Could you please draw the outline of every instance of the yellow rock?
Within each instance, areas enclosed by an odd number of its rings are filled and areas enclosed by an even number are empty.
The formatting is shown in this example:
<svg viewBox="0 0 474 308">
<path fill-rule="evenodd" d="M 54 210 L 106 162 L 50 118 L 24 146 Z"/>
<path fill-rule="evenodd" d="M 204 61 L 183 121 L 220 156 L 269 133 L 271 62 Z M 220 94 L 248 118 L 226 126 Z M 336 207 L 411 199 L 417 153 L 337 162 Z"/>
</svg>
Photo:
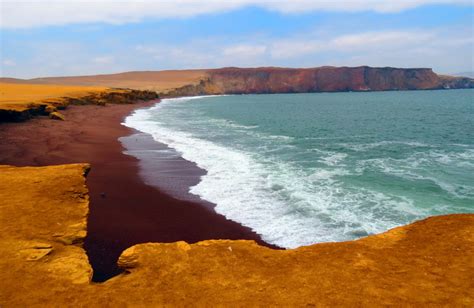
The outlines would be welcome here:
<svg viewBox="0 0 474 308">
<path fill-rule="evenodd" d="M 48 114 L 51 119 L 60 120 L 64 121 L 65 119 L 64 115 L 60 114 L 62 113 L 56 112 L 52 112 Z"/>
<path fill-rule="evenodd" d="M 260 246 L 251 241 L 211 240 L 193 244 L 183 242 L 171 243 L 148 243 L 136 245 L 125 250 L 117 261 L 126 272 L 101 284 L 90 283 L 91 269 L 80 243 L 85 235 L 88 206 L 84 176 L 89 166 L 79 164 L 36 168 L 0 166 L 0 307 L 63 306 L 85 307 L 122 306 L 143 307 L 166 306 L 307 306 L 331 307 L 336 306 L 385 306 L 438 307 L 443 306 L 474 307 L 474 215 L 464 214 L 433 217 L 355 241 L 338 243 L 323 243 L 291 250 L 274 250 Z"/>
<path fill-rule="evenodd" d="M 56 111 L 59 109 L 65 109 L 69 104 L 83 105 L 88 104 L 105 105 L 108 103 L 132 103 L 136 101 L 145 101 L 158 98 L 156 92 L 145 90 L 117 89 L 113 89 L 105 87 L 79 86 L 43 84 L 21 84 L 0 82 L 0 122 L 7 121 L 22 121 L 30 118 L 35 115 L 49 115 L 51 119 L 64 120 L 64 116 Z"/>
</svg>

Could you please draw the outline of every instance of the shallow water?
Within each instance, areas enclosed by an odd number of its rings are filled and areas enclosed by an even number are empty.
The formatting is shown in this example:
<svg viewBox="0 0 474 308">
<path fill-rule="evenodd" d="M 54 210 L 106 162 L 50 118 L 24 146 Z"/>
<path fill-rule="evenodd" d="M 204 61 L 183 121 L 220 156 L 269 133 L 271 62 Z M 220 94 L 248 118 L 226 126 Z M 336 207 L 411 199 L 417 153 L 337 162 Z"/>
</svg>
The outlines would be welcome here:
<svg viewBox="0 0 474 308">
<path fill-rule="evenodd" d="M 255 230 L 265 241 L 284 247 L 295 247 L 320 242 L 349 240 L 375 233 L 425 217 L 440 214 L 474 212 L 474 90 L 450 90 L 446 91 L 422 91 L 249 95 L 185 98 L 164 100 L 155 107 L 137 111 L 125 120 L 126 125 L 150 134 L 157 140 L 175 149 L 185 158 L 207 171 L 198 184 L 190 188 L 190 192 L 216 204 L 216 211 Z"/>
</svg>

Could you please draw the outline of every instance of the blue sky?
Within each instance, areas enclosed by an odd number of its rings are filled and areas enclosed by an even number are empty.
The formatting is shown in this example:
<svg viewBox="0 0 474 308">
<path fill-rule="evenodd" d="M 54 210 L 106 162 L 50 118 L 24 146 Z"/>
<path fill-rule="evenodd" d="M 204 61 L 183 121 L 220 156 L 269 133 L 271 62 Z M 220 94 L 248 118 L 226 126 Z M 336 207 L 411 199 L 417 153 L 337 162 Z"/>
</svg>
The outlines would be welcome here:
<svg viewBox="0 0 474 308">
<path fill-rule="evenodd" d="M 99 74 L 136 70 L 153 70 L 239 66 L 244 67 L 263 66 L 311 67 L 324 65 L 353 66 L 363 65 L 407 67 L 432 67 L 437 73 L 451 73 L 473 71 L 474 39 L 474 14 L 472 1 L 412 0 L 385 1 L 381 0 L 347 0 L 319 1 L 315 0 L 271 1 L 243 0 L 225 1 L 197 1 L 193 0 L 159 1 L 143 0 L 139 1 L 105 0 L 96 1 L 74 0 L 41 0 L 21 1 L 1 0 L 1 16 L 1 76 L 28 78 L 46 76 Z"/>
</svg>

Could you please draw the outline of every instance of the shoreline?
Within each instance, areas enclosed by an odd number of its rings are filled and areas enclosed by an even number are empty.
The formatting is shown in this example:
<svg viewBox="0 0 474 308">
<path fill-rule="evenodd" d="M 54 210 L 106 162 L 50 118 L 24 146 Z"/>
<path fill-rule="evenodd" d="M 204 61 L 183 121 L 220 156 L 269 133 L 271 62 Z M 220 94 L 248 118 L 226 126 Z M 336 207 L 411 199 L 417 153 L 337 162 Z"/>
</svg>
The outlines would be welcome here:
<svg viewBox="0 0 474 308">
<path fill-rule="evenodd" d="M 364 306 L 376 305 L 381 306 L 443 306 L 450 305 L 471 307 L 474 302 L 472 286 L 474 214 L 457 214 L 431 217 L 375 235 L 354 241 L 334 243 L 322 243 L 290 250 L 275 250 L 260 246 L 253 241 L 237 240 L 210 240 L 189 244 L 182 241 L 173 243 L 145 243 L 132 246 L 121 253 L 117 264 L 126 271 L 101 284 L 91 282 L 92 270 L 84 248 L 77 246 L 84 240 L 89 202 L 86 176 L 90 166 L 85 163 L 40 167 L 22 167 L 0 166 L 3 175 L 0 185 L 1 214 L 0 266 L 4 283 L 0 289 L 0 303 L 11 306 L 43 306 L 47 303 L 63 306 L 99 306 L 106 302 L 117 307 L 129 304 L 140 306 L 189 305 L 207 306 L 211 305 L 308 306 L 351 306 L 355 303 Z"/>
<path fill-rule="evenodd" d="M 206 170 L 201 169 L 194 163 L 183 158 L 177 151 L 165 144 L 157 141 L 149 134 L 130 128 L 134 132 L 130 135 L 118 138 L 124 149 L 123 153 L 137 159 L 139 167 L 139 174 L 145 184 L 152 186 L 162 191 L 179 200 L 196 202 L 211 209 L 216 206 L 196 195 L 189 193 L 189 188 L 199 183 L 202 176 L 206 174 Z"/>
<path fill-rule="evenodd" d="M 87 237 L 84 246 L 94 271 L 94 281 L 105 281 L 121 272 L 116 262 L 122 251 L 136 244 L 148 242 L 160 242 L 165 243 L 181 241 L 192 243 L 212 239 L 241 239 L 254 240 L 261 245 L 277 248 L 262 241 L 260 237 L 250 229 L 228 219 L 212 210 L 203 203 L 177 199 L 168 194 L 145 183 L 140 176 L 140 161 L 134 157 L 126 154 L 119 138 L 132 135 L 138 132 L 121 124 L 124 118 L 137 109 L 151 106 L 158 101 L 151 101 L 132 105 L 82 106 L 70 106 L 63 112 L 67 121 L 55 121 L 40 117 L 21 123 L 5 123 L 0 125 L 0 164 L 20 166 L 40 166 L 88 162 L 92 168 L 87 178 L 90 201 L 90 213 L 88 219 Z M 194 175 L 199 173 L 189 165 L 183 166 L 182 172 L 189 172 Z"/>
</svg>

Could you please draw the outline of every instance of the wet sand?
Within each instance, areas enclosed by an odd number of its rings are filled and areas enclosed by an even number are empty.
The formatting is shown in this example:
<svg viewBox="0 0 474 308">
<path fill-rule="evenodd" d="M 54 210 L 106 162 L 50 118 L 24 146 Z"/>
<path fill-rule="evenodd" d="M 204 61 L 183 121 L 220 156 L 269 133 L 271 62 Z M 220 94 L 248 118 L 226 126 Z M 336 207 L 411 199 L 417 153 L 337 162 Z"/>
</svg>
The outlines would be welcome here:
<svg viewBox="0 0 474 308">
<path fill-rule="evenodd" d="M 166 173 L 150 183 L 140 169 L 140 162 L 134 157 L 123 153 L 124 149 L 118 138 L 139 133 L 122 125 L 122 120 L 135 109 L 150 106 L 153 102 L 131 105 L 87 106 L 71 106 L 62 112 L 66 117 L 66 121 L 55 121 L 42 116 L 23 123 L 0 123 L 0 163 L 18 166 L 36 166 L 88 162 L 93 167 L 87 178 L 90 198 L 90 212 L 88 222 L 88 235 L 84 245 L 94 270 L 94 281 L 103 281 L 119 273 L 116 261 L 122 250 L 138 243 L 151 242 L 166 242 L 185 241 L 191 243 L 209 239 L 250 239 L 267 246 L 253 231 L 214 212 L 211 204 L 200 201 L 192 196 L 185 196 L 183 185 L 193 184 L 203 172 L 193 164 L 180 158 L 176 158 L 168 162 L 171 169 L 178 170 L 181 176 L 175 179 L 171 176 L 167 185 L 161 190 L 145 183 L 156 185 L 166 180 Z M 177 199 L 164 191 L 171 192 L 165 187 L 179 187 L 180 194 Z M 159 169 L 153 171 L 167 170 L 166 160 L 161 160 Z M 149 138 L 136 146 L 143 148 L 145 141 L 151 145 Z"/>
</svg>

